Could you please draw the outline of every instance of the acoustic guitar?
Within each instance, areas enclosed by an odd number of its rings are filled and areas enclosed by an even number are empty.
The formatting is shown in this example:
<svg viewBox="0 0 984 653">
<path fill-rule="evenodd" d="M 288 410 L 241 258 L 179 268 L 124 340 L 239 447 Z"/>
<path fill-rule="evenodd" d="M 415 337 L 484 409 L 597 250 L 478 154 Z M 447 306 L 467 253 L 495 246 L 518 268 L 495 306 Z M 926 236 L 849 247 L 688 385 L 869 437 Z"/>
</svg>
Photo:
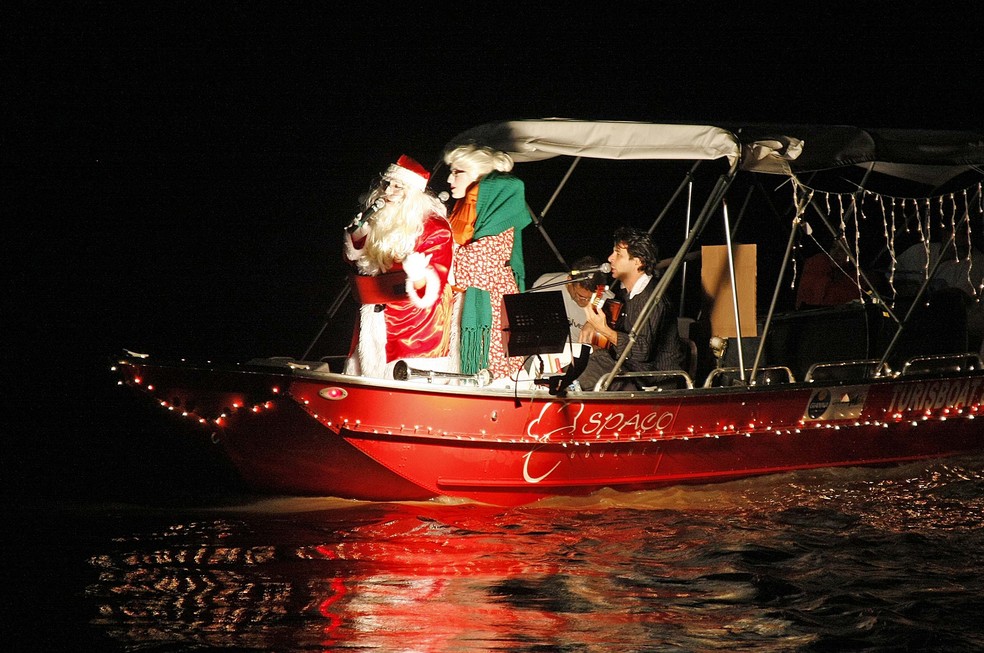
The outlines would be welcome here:
<svg viewBox="0 0 984 653">
<path fill-rule="evenodd" d="M 604 313 L 606 320 L 606 324 L 613 329 L 621 313 L 623 303 L 614 299 L 605 299 L 604 294 L 608 289 L 608 285 L 598 285 L 596 290 L 589 303 L 591 307 L 596 313 L 600 311 Z M 592 335 L 590 343 L 592 347 L 597 347 L 606 349 L 612 346 L 611 342 L 606 336 L 596 331 Z"/>
</svg>

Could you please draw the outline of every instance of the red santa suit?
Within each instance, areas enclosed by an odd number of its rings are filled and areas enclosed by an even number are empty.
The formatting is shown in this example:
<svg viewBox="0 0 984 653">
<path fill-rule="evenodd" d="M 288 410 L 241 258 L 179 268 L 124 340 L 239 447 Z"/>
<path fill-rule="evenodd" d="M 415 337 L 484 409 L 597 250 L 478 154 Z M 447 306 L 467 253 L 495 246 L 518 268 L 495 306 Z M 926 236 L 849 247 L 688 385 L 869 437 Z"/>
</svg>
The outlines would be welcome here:
<svg viewBox="0 0 984 653">
<path fill-rule="evenodd" d="M 379 378 L 392 378 L 392 368 L 398 360 L 405 360 L 410 367 L 447 372 L 453 295 L 448 279 L 452 261 L 453 240 L 449 222 L 437 209 L 422 216 L 409 215 L 409 220 L 422 221 L 422 229 L 409 252 L 396 259 L 381 264 L 370 256 L 366 246 L 371 229 L 384 230 L 391 224 L 394 239 L 406 238 L 406 230 L 387 221 L 384 212 L 399 210 L 389 206 L 379 211 L 380 220 L 345 236 L 344 247 L 346 257 L 356 271 L 352 278 L 354 295 L 361 305 L 351 350 L 346 365 L 346 373 Z M 394 179 L 406 186 L 406 193 L 423 193 L 429 173 L 408 157 L 401 157 L 398 164 L 389 168 L 382 179 Z M 378 246 L 385 248 L 389 235 L 385 232 L 374 234 Z M 418 205 L 433 208 L 444 208 L 436 199 L 428 199 Z"/>
</svg>

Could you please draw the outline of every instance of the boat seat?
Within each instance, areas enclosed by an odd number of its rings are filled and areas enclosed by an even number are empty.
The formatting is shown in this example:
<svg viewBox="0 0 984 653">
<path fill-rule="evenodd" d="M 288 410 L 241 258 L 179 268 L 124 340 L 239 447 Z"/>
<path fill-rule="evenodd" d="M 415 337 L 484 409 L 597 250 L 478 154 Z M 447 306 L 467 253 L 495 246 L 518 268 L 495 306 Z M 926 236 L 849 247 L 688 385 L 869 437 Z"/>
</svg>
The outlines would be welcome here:
<svg viewBox="0 0 984 653">
<path fill-rule="evenodd" d="M 879 360 L 875 359 L 818 363 L 810 366 L 804 378 L 805 382 L 813 382 L 818 381 L 823 382 L 861 380 L 867 380 L 890 375 L 891 371 L 886 365 L 880 373 L 879 368 Z"/>
<path fill-rule="evenodd" d="M 756 376 L 752 385 L 771 385 L 791 383 L 795 383 L 795 377 L 791 369 L 785 366 L 770 366 L 758 368 Z M 705 388 L 745 385 L 741 380 L 740 369 L 736 367 L 720 367 L 711 371 L 704 383 Z"/>
<path fill-rule="evenodd" d="M 919 356 L 908 359 L 901 370 L 901 376 L 929 376 L 942 375 L 984 369 L 980 355 L 973 353 L 964 353 L 960 354 L 949 354 L 930 356 Z"/>
<path fill-rule="evenodd" d="M 688 375 L 692 379 L 696 377 L 698 358 L 698 352 L 696 342 L 689 338 L 681 338 L 681 344 L 684 354 L 683 369 Z"/>
</svg>

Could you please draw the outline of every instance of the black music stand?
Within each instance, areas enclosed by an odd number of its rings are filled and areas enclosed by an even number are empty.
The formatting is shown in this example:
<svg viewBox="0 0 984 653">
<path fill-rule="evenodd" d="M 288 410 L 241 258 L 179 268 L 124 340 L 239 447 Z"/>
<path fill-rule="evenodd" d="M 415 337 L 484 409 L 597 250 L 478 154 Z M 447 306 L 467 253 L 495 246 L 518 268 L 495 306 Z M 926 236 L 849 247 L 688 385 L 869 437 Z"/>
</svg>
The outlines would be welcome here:
<svg viewBox="0 0 984 653">
<path fill-rule="evenodd" d="M 570 327 L 562 291 L 549 291 L 508 294 L 503 296 L 504 326 L 502 330 L 502 343 L 507 356 L 527 356 L 562 352 L 570 336 Z"/>
</svg>

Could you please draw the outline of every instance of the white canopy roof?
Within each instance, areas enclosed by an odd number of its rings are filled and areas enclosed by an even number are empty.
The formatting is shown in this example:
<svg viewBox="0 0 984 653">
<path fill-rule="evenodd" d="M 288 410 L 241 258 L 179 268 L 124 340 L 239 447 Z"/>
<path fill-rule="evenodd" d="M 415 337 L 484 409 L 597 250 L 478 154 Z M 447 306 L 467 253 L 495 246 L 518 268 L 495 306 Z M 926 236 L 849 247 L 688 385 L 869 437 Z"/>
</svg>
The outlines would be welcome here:
<svg viewBox="0 0 984 653">
<path fill-rule="evenodd" d="M 750 124 L 721 126 L 620 121 L 595 121 L 548 118 L 487 123 L 461 133 L 446 145 L 446 150 L 467 142 L 477 142 L 510 153 L 517 162 L 538 161 L 561 155 L 607 159 L 654 159 L 709 160 L 726 158 L 730 166 L 756 172 L 783 174 L 874 164 L 876 170 L 885 174 L 936 185 L 969 169 L 984 166 L 984 133 L 965 131 L 874 129 L 837 125 Z"/>
<path fill-rule="evenodd" d="M 667 159 L 706 160 L 727 157 L 732 164 L 737 160 L 741 148 L 737 140 L 728 130 L 711 126 L 608 121 L 587 121 L 560 119 L 542 119 L 489 123 L 464 132 L 448 144 L 448 148 L 472 141 L 481 143 L 509 153 L 517 162 L 538 161 L 561 155 L 608 159 Z"/>
</svg>

